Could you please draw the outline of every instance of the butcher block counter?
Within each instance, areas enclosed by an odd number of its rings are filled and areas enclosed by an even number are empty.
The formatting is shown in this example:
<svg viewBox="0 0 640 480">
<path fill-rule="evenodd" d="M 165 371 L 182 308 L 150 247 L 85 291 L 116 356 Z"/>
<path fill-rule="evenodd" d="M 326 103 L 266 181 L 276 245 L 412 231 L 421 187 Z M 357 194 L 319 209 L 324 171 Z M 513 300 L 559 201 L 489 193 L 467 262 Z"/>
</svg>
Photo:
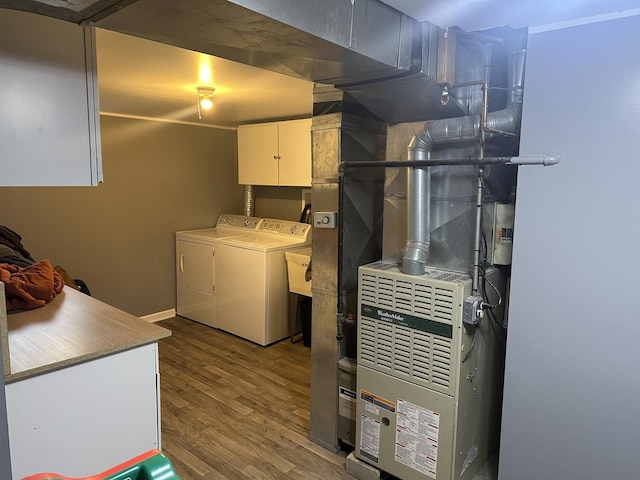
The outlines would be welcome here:
<svg viewBox="0 0 640 480">
<path fill-rule="evenodd" d="M 4 289 L 0 287 L 0 331 L 5 371 L 5 389 L 12 476 L 14 480 L 42 472 L 52 472 L 71 477 L 86 477 L 108 469 L 149 450 L 161 448 L 158 340 L 170 335 L 170 331 L 126 313 L 66 286 L 63 291 L 44 307 L 4 315 Z"/>
<path fill-rule="evenodd" d="M 136 317 L 84 294 L 69 287 L 65 287 L 62 293 L 56 296 L 53 301 L 43 307 L 31 310 L 7 314 L 7 335 L 9 359 L 9 373 L 5 375 L 5 384 L 11 382 L 94 359 L 146 344 L 153 343 L 170 335 L 170 331 Z"/>
</svg>

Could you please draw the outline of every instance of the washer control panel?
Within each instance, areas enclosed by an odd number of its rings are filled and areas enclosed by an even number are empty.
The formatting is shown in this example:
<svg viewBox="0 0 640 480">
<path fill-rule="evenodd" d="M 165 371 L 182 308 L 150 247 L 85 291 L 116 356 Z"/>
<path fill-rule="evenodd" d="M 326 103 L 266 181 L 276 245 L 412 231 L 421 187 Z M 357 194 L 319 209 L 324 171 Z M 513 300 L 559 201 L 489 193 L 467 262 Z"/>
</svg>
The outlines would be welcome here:
<svg viewBox="0 0 640 480">
<path fill-rule="evenodd" d="M 262 223 L 259 225 L 258 232 L 260 233 L 275 234 L 290 237 L 296 237 L 302 239 L 306 238 L 311 228 L 311 225 L 305 223 L 301 223 L 284 220 L 274 219 L 263 219 Z"/>
</svg>

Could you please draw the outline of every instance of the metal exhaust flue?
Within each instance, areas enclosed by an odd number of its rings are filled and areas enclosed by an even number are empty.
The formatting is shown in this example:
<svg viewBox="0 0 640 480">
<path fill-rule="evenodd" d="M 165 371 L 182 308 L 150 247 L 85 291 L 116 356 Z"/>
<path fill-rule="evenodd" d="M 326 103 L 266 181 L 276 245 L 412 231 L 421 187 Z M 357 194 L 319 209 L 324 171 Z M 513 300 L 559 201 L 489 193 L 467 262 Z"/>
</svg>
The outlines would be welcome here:
<svg viewBox="0 0 640 480">
<path fill-rule="evenodd" d="M 519 135 L 522 106 L 522 91 L 524 75 L 524 62 L 526 49 L 514 49 L 508 56 L 508 93 L 506 106 L 501 110 L 486 113 L 486 100 L 483 106 L 483 114 L 429 121 L 425 123 L 424 127 L 413 136 L 408 146 L 408 160 L 427 161 L 431 159 L 431 153 L 435 145 L 461 145 L 502 136 L 510 136 Z M 403 273 L 414 275 L 422 275 L 429 259 L 431 222 L 431 182 L 429 167 L 416 167 L 408 169 L 407 198 L 407 240 L 400 268 Z M 484 90 L 488 88 L 485 83 Z"/>
</svg>

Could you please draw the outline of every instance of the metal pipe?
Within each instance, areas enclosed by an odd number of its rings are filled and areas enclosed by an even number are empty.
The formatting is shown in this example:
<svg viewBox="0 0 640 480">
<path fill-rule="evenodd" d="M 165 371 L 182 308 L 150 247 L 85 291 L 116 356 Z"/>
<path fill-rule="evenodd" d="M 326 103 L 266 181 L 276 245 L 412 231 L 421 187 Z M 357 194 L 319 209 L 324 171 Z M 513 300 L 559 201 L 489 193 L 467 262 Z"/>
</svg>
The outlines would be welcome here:
<svg viewBox="0 0 640 480">
<path fill-rule="evenodd" d="M 482 219 L 484 166 L 479 164 L 478 169 L 477 189 L 476 208 L 476 218 L 474 242 L 474 259 L 472 281 L 472 296 L 477 296 L 479 288 L 480 262 L 480 250 L 482 226 Z M 480 159 L 484 158 L 487 129 L 488 105 L 488 86 L 490 70 L 490 66 L 487 61 L 485 65 L 484 78 L 484 82 L 482 86 L 483 99 L 482 106 L 482 124 L 480 148 Z"/>
<path fill-rule="evenodd" d="M 339 164 L 339 171 L 355 168 L 369 168 L 373 167 L 396 168 L 406 167 L 415 168 L 448 165 L 486 165 L 490 164 L 503 165 L 516 164 L 514 160 L 518 161 L 521 157 L 487 157 L 483 158 L 469 157 L 463 158 L 444 158 L 420 160 L 398 160 L 376 161 L 344 161 Z M 543 159 L 559 158 L 557 156 L 549 155 L 542 155 L 538 156 L 526 156 L 527 164 L 535 164 L 538 158 L 538 163 L 542 164 Z"/>
<path fill-rule="evenodd" d="M 472 282 L 472 295 L 477 297 L 479 289 L 480 250 L 481 241 L 482 221 L 483 191 L 483 183 L 484 168 L 479 165 L 478 172 L 477 195 L 476 208 L 477 206 L 476 215 L 476 224 L 474 242 L 474 260 Z"/>
<path fill-rule="evenodd" d="M 524 50 L 510 52 L 508 68 L 510 94 L 505 108 L 499 111 L 487 112 L 488 87 L 487 66 L 485 66 L 485 77 L 483 81 L 483 108 L 482 115 L 473 115 L 426 122 L 424 128 L 413 136 L 408 146 L 408 159 L 413 161 L 418 160 L 429 160 L 432 148 L 437 144 L 459 144 L 480 140 L 483 150 L 485 139 L 497 135 L 519 134 L 524 66 Z M 407 198 L 409 214 L 407 224 L 407 243 L 400 270 L 408 274 L 422 274 L 428 258 L 422 255 L 424 242 L 417 236 L 426 229 L 430 231 L 430 225 L 424 226 L 415 220 L 417 213 L 424 205 L 416 194 L 413 176 L 409 175 Z M 484 163 L 482 150 L 481 157 L 476 163 L 480 165 Z"/>
<path fill-rule="evenodd" d="M 412 161 L 404 160 L 370 161 L 344 161 L 340 163 L 338 168 L 341 172 L 348 169 L 357 168 L 370 168 L 374 167 L 395 168 L 399 168 L 406 167 L 415 168 L 431 166 L 456 165 L 538 165 L 549 166 L 554 165 L 560 162 L 560 156 L 553 154 L 542 154 L 538 155 L 529 155 L 514 157 L 486 157 L 444 158 Z"/>
<path fill-rule="evenodd" d="M 430 243 L 430 218 L 431 176 L 430 167 L 425 168 L 413 168 L 408 171 L 408 187 L 412 194 L 412 201 L 407 204 L 408 238 L 402 263 L 404 272 L 413 275 L 420 275 L 424 273 L 424 266 L 429 255 Z"/>
</svg>

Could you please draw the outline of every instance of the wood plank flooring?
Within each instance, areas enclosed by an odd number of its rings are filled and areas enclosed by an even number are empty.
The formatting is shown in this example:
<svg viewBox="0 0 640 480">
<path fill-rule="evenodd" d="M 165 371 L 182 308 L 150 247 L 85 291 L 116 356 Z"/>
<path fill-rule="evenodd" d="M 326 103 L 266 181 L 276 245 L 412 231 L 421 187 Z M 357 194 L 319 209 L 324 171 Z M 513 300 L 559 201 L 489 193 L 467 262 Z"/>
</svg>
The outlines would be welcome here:
<svg viewBox="0 0 640 480">
<path fill-rule="evenodd" d="M 310 366 L 310 349 L 298 342 L 293 344 L 286 340 L 265 348 L 217 330 L 179 317 L 157 323 L 172 331 L 172 336 L 159 341 L 162 432 L 162 450 L 172 462 L 181 480 L 225 480 L 312 479 L 325 480 L 354 478 L 346 473 L 344 456 L 330 452 L 309 440 Z"/>
</svg>

